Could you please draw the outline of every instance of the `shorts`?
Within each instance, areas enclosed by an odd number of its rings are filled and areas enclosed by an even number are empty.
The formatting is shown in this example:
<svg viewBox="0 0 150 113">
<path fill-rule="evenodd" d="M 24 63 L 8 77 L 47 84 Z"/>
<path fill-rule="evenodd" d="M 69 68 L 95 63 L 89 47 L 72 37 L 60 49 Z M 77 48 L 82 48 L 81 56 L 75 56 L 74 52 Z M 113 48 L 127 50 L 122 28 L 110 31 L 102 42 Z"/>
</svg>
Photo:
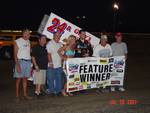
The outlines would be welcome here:
<svg viewBox="0 0 150 113">
<path fill-rule="evenodd" d="M 46 81 L 46 70 L 40 70 L 38 71 L 34 70 L 33 73 L 33 78 L 34 84 L 37 84 L 44 85 Z"/>
<path fill-rule="evenodd" d="M 16 65 L 15 67 L 14 74 L 14 78 L 26 78 L 30 77 L 31 71 L 31 60 L 21 60 L 23 59 L 19 60 L 18 61 L 21 68 L 21 73 L 18 73 L 16 69 Z"/>
</svg>

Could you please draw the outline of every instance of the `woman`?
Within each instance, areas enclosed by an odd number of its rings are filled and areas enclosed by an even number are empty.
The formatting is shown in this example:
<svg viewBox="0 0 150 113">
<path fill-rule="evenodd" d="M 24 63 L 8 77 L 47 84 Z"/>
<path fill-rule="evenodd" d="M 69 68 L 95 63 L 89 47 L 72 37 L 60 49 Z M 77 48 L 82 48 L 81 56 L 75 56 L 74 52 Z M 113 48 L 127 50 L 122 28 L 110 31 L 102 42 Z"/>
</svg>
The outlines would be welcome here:
<svg viewBox="0 0 150 113">
<path fill-rule="evenodd" d="M 66 71 L 66 60 L 69 58 L 73 58 L 75 54 L 75 47 L 76 37 L 74 35 L 70 35 L 66 41 L 66 44 L 58 50 L 58 54 L 61 56 L 64 61 L 63 63 L 64 65 L 64 71 Z M 74 95 L 72 93 L 68 93 L 66 92 L 67 86 L 67 85 L 65 82 L 64 89 L 62 91 L 62 95 L 65 96 L 69 96 L 67 95 L 72 96 Z"/>
</svg>

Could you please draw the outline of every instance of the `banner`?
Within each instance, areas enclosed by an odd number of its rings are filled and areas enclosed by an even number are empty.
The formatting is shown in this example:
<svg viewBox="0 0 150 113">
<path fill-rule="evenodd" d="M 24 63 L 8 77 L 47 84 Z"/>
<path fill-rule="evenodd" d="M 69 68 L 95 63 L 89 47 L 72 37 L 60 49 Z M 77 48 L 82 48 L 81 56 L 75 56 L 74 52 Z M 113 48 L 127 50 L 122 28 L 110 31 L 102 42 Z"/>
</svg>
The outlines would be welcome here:
<svg viewBox="0 0 150 113">
<path fill-rule="evenodd" d="M 72 92 L 76 91 L 89 89 L 102 87 L 118 85 L 123 85 L 124 76 L 125 66 L 125 57 L 123 56 L 117 56 L 119 57 L 101 58 L 94 57 L 78 58 L 72 58 L 68 59 L 66 63 L 67 77 L 67 92 Z"/>
<path fill-rule="evenodd" d="M 73 24 L 58 16 L 53 13 L 51 13 L 49 17 L 46 14 L 44 17 L 38 30 L 39 33 L 42 34 L 46 35 L 49 39 L 52 39 L 53 38 L 53 34 L 54 32 L 58 32 L 62 34 L 61 41 L 62 41 L 67 38 L 70 36 L 68 35 L 76 35 L 74 36 L 79 37 L 79 30 L 82 29 Z M 87 32 L 86 33 L 86 39 L 91 42 L 91 43 L 93 46 L 99 44 L 100 39 L 97 37 Z"/>
</svg>

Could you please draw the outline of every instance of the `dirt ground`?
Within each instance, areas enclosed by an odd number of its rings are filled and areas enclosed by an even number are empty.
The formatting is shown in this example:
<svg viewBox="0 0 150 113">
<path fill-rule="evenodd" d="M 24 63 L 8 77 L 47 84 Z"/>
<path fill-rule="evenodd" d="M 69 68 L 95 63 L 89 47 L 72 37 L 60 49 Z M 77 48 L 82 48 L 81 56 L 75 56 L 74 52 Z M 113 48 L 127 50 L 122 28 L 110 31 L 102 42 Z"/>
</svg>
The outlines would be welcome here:
<svg viewBox="0 0 150 113">
<path fill-rule="evenodd" d="M 129 54 L 126 71 L 125 78 L 125 87 L 126 91 L 124 92 L 99 93 L 98 95 L 95 91 L 96 90 L 90 90 L 89 89 L 88 94 L 82 94 L 76 93 L 75 96 L 71 97 L 54 97 L 47 95 L 44 96 L 40 98 L 35 98 L 32 100 L 27 101 L 23 100 L 18 103 L 14 103 L 15 91 L 15 81 L 12 76 L 12 62 L 10 61 L 4 61 L 0 60 L 0 77 L 1 75 L 0 84 L 0 113 L 150 113 L 150 49 L 149 45 L 150 39 L 146 39 L 145 41 L 141 39 L 136 41 L 132 39 L 128 40 Z M 30 96 L 33 96 L 33 87 L 32 83 L 29 83 L 28 91 Z M 133 104 L 129 103 L 127 103 L 131 100 L 135 100 L 137 102 Z M 125 103 L 120 103 L 121 100 L 125 101 Z M 138 45 L 142 43 L 142 48 Z M 114 102 L 112 101 L 116 102 L 115 104 L 110 102 Z"/>
</svg>

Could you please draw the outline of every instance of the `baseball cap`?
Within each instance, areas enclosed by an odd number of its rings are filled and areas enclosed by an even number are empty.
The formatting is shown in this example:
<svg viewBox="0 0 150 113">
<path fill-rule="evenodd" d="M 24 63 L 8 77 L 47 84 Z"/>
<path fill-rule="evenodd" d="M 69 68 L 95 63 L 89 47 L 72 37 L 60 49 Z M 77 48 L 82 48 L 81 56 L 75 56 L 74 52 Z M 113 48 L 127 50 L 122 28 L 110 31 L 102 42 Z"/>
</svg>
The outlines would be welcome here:
<svg viewBox="0 0 150 113">
<path fill-rule="evenodd" d="M 122 33 L 120 32 L 118 32 L 114 35 L 117 36 L 122 36 Z"/>
<path fill-rule="evenodd" d="M 107 40 L 108 39 L 107 35 L 101 35 L 101 39 L 106 39 Z"/>
</svg>

